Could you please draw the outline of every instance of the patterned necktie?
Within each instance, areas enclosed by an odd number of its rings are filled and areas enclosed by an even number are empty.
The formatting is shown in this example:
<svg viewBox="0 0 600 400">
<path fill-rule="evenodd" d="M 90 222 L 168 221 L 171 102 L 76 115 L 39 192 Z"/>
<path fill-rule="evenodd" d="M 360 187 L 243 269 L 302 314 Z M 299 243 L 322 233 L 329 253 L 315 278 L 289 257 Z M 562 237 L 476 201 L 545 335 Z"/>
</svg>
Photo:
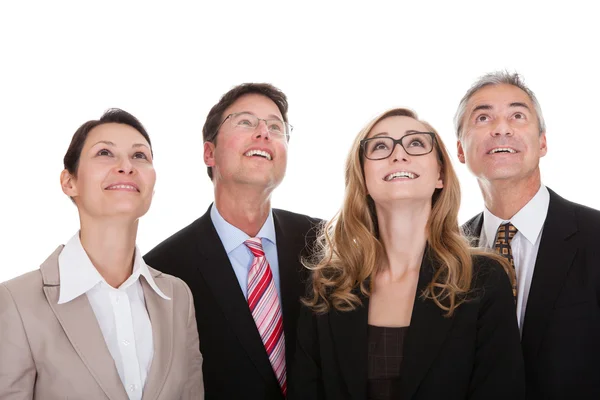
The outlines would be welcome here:
<svg viewBox="0 0 600 400">
<path fill-rule="evenodd" d="M 265 256 L 260 238 L 252 238 L 243 242 L 255 256 L 248 274 L 248 304 L 269 358 L 271 364 L 280 385 L 282 391 L 285 397 L 287 388 L 285 354 L 285 340 L 283 328 L 282 314 L 277 291 L 274 282 L 270 266 Z"/>
<path fill-rule="evenodd" d="M 495 249 L 497 253 L 507 259 L 513 269 L 515 268 L 513 256 L 512 254 L 511 243 L 512 240 L 518 231 L 516 227 L 510 223 L 506 223 L 499 226 L 496 237 L 495 245 Z M 513 295 L 516 302 L 517 297 L 517 293 L 516 280 L 513 284 Z"/>
</svg>

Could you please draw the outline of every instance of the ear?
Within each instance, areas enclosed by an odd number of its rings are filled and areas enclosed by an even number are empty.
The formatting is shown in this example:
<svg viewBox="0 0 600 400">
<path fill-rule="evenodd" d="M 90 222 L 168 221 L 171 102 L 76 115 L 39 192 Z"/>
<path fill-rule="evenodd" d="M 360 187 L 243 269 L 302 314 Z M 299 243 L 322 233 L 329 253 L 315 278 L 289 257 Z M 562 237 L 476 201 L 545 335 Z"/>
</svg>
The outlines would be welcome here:
<svg viewBox="0 0 600 400">
<path fill-rule="evenodd" d="M 438 174 L 438 180 L 436 184 L 436 189 L 441 189 L 444 187 L 443 180 L 443 175 L 440 166 Z"/>
<path fill-rule="evenodd" d="M 65 168 L 61 173 L 60 177 L 61 187 L 64 193 L 68 196 L 72 198 L 78 195 L 76 184 L 76 180 Z"/>
<path fill-rule="evenodd" d="M 460 140 L 458 140 L 457 143 L 457 154 L 458 158 L 461 163 L 465 164 L 465 157 L 464 150 L 462 144 Z"/>
<path fill-rule="evenodd" d="M 547 153 L 547 143 L 546 134 L 547 133 L 543 132 L 542 133 L 540 136 L 540 157 L 542 157 L 546 155 Z"/>
<path fill-rule="evenodd" d="M 215 154 L 214 156 L 215 148 L 215 144 L 207 141 L 208 142 L 204 142 L 204 161 L 206 166 L 209 167 L 214 167 L 215 165 Z"/>
</svg>

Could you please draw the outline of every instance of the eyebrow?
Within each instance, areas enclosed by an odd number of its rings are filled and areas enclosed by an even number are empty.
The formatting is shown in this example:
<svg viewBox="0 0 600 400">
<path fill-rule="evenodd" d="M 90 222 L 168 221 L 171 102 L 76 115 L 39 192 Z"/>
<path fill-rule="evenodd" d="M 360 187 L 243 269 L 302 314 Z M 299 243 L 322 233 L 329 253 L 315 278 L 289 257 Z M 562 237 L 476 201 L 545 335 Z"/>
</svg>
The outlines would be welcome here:
<svg viewBox="0 0 600 400">
<path fill-rule="evenodd" d="M 106 141 L 103 140 L 99 141 L 92 146 L 93 147 L 99 144 L 103 144 L 108 145 L 114 147 L 116 147 L 116 144 L 110 141 Z M 132 148 L 136 148 L 143 147 L 149 148 L 146 144 L 140 143 L 136 143 L 132 145 Z"/>
<path fill-rule="evenodd" d="M 274 114 L 269 114 L 268 117 L 268 119 L 276 119 L 283 122 L 283 119 L 280 117 Z M 235 114 L 240 114 L 244 113 L 252 115 L 258 118 L 258 116 L 252 112 L 248 111 L 242 111 Z"/>
<path fill-rule="evenodd" d="M 381 132 L 369 137 L 372 138 L 382 136 L 384 136 L 391 137 L 389 133 L 387 132 Z M 421 131 L 413 130 L 406 130 L 403 136 L 414 133 L 421 133 Z"/>
<path fill-rule="evenodd" d="M 491 110 L 494 108 L 490 105 L 486 104 L 476 106 L 472 111 L 471 114 L 477 112 L 475 111 L 484 110 Z M 526 103 L 520 102 L 513 102 L 509 104 L 509 107 L 522 107 L 528 110 L 530 110 L 530 108 Z"/>
</svg>

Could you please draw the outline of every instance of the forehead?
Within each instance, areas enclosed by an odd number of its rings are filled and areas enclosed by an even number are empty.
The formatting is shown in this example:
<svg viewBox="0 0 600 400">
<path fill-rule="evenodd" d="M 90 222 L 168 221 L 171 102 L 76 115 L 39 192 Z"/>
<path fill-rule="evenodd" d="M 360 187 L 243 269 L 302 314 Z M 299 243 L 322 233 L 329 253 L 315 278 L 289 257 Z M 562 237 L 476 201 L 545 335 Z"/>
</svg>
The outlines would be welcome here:
<svg viewBox="0 0 600 400">
<path fill-rule="evenodd" d="M 259 117 L 264 118 L 271 116 L 275 116 L 283 120 L 283 118 L 276 104 L 269 98 L 260 94 L 250 93 L 252 94 L 246 94 L 240 97 L 225 110 L 223 116 L 233 113 L 242 112 L 251 112 Z"/>
<path fill-rule="evenodd" d="M 512 103 L 523 103 L 529 106 L 530 110 L 534 110 L 533 105 L 531 100 L 525 91 L 515 86 L 506 84 L 499 84 L 497 85 L 490 85 L 486 86 L 474 93 L 467 103 L 467 111 L 470 112 L 478 106 L 487 105 L 496 108 L 508 106 Z"/>
<path fill-rule="evenodd" d="M 149 144 L 142 134 L 134 128 L 126 124 L 114 123 L 107 123 L 94 127 L 88 134 L 84 147 L 90 147 L 100 141 L 109 141 L 118 146 L 130 147 L 134 144 L 142 143 L 149 147 Z"/>
<path fill-rule="evenodd" d="M 393 137 L 399 137 L 404 135 L 408 131 L 412 130 L 422 132 L 426 132 L 430 130 L 422 123 L 410 117 L 404 116 L 392 116 L 384 119 L 375 124 L 366 137 L 372 137 L 381 133 L 385 132 Z"/>
</svg>

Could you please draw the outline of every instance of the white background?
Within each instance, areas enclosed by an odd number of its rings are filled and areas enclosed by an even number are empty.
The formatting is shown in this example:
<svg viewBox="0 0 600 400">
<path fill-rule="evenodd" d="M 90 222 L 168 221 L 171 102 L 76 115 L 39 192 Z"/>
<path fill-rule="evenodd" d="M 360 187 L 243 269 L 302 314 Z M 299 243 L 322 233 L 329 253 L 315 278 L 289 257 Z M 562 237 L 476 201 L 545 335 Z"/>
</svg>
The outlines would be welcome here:
<svg viewBox="0 0 600 400">
<path fill-rule="evenodd" d="M 207 112 L 223 93 L 241 82 L 270 82 L 284 90 L 290 101 L 290 121 L 295 127 L 290 144 L 287 176 L 273 196 L 273 206 L 328 219 L 342 204 L 344 159 L 354 136 L 370 118 L 390 107 L 410 106 L 438 130 L 453 155 L 463 190 L 461 222 L 483 208 L 476 181 L 456 158 L 452 119 L 459 100 L 475 78 L 487 72 L 503 68 L 520 72 L 539 98 L 548 124 L 548 154 L 542 161 L 542 182 L 569 199 L 600 209 L 597 185 L 599 62 L 600 24 L 592 2 L 523 1 L 484 2 L 361 2 L 359 7 L 349 2 L 217 2 L 150 2 L 3 2 L 0 6 L 0 188 L 0 282 L 36 268 L 59 244 L 64 243 L 79 229 L 76 209 L 62 192 L 59 183 L 62 160 L 73 133 L 85 121 L 98 118 L 109 107 L 121 107 L 139 118 L 151 134 L 158 178 L 153 206 L 141 223 L 137 242 L 144 253 L 167 237 L 203 214 L 212 200 L 212 186 L 203 166 L 201 129 Z"/>
</svg>

